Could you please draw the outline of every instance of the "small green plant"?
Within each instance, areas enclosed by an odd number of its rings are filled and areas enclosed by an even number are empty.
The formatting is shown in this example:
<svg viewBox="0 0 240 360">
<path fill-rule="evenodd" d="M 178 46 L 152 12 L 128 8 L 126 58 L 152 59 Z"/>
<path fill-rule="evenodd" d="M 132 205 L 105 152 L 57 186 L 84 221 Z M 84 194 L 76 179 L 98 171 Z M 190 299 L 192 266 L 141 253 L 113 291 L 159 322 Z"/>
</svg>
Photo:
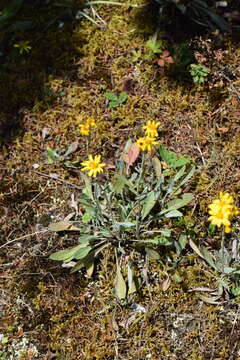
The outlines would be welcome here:
<svg viewBox="0 0 240 360">
<path fill-rule="evenodd" d="M 212 297 L 204 298 L 206 302 L 216 303 L 222 295 L 224 291 L 229 292 L 236 296 L 240 295 L 240 254 L 239 256 L 240 244 L 238 239 L 229 239 L 228 243 L 225 242 L 225 233 L 227 234 L 232 231 L 231 222 L 233 217 L 239 214 L 239 210 L 234 204 L 234 197 L 227 193 L 220 193 L 219 198 L 215 199 L 208 207 L 210 216 L 208 219 L 211 223 L 211 233 L 213 237 L 215 234 L 216 227 L 222 228 L 221 242 L 219 250 L 215 250 L 211 254 L 206 247 L 198 247 L 191 240 L 190 245 L 197 254 L 206 261 L 207 264 L 220 274 L 218 277 L 218 289 L 213 292 Z"/>
<path fill-rule="evenodd" d="M 162 54 L 163 52 L 164 44 L 162 40 L 157 40 L 157 33 L 155 33 L 146 43 L 145 54 L 143 54 L 141 50 L 133 50 L 132 53 L 132 60 L 133 62 L 137 62 L 142 59 L 149 60 L 153 60 L 158 55 Z"/>
<path fill-rule="evenodd" d="M 136 62 L 137 62 L 142 59 L 142 51 L 140 50 L 133 50 L 132 53 L 131 61 L 135 63 Z"/>
<path fill-rule="evenodd" d="M 148 258 L 152 258 L 162 261 L 162 248 L 175 248 L 179 254 L 186 244 L 188 238 L 183 234 L 179 234 L 172 226 L 172 219 L 182 217 L 182 211 L 193 199 L 192 193 L 183 193 L 183 187 L 193 175 L 195 170 L 195 166 L 189 166 L 190 159 L 183 157 L 177 157 L 175 153 L 169 152 L 161 145 L 158 156 L 153 157 L 149 154 L 141 153 L 137 144 L 128 140 L 121 158 L 116 161 L 115 173 L 112 179 L 92 182 L 87 175 L 82 174 L 84 185 L 81 195 L 78 200 L 81 208 L 82 214 L 73 221 L 63 221 L 49 225 L 50 231 L 79 231 L 78 244 L 71 248 L 58 251 L 51 255 L 49 259 L 61 261 L 72 266 L 71 273 L 78 271 L 85 266 L 88 276 L 93 275 L 95 259 L 107 249 L 112 248 L 116 263 L 116 270 L 114 291 L 118 298 L 123 299 L 135 292 L 140 282 L 134 272 L 134 259 L 137 252 Z M 99 166 L 105 166 L 97 156 L 83 163 L 85 170 L 92 168 L 96 169 L 96 174 L 89 173 L 89 176 L 95 176 L 100 171 Z"/>
<path fill-rule="evenodd" d="M 230 293 L 235 296 L 240 296 L 240 262 L 239 249 L 240 251 L 239 241 L 235 239 L 229 242 L 228 247 L 226 248 L 223 241 L 219 250 L 214 250 L 211 253 L 205 246 L 199 247 L 191 240 L 190 245 L 195 252 L 217 273 L 217 288 L 212 291 L 208 291 L 209 296 L 198 296 L 204 301 L 208 303 L 218 303 L 223 293 Z M 224 237 L 224 233 L 222 236 Z"/>
<path fill-rule="evenodd" d="M 156 57 L 156 55 L 158 55 L 162 53 L 163 52 L 163 48 L 164 46 L 162 41 L 161 40 L 157 40 L 157 33 L 155 33 L 146 43 L 146 45 L 148 53 L 142 57 L 145 59 L 150 60 Z"/>
<path fill-rule="evenodd" d="M 190 67 L 190 73 L 192 76 L 194 83 L 198 83 L 198 84 L 202 83 L 207 79 L 205 78 L 209 75 L 210 71 L 208 68 L 201 64 L 191 64 Z"/>
<path fill-rule="evenodd" d="M 163 45 L 161 41 L 155 39 L 155 38 L 151 38 L 153 39 L 148 40 L 146 44 L 147 47 L 149 51 L 153 54 L 158 54 L 162 53 L 163 48 L 162 50 Z"/>
<path fill-rule="evenodd" d="M 128 94 L 125 92 L 121 92 L 118 96 L 111 92 L 107 92 L 106 91 L 105 96 L 108 100 L 108 104 L 110 108 L 114 108 L 119 106 L 126 102 L 127 98 L 128 98 Z"/>
<path fill-rule="evenodd" d="M 71 143 L 66 151 L 58 151 L 49 147 L 46 150 L 45 155 L 47 159 L 47 163 L 50 164 L 57 163 L 55 162 L 62 163 L 63 163 L 64 166 L 69 167 L 74 167 L 73 164 L 68 161 L 69 155 L 76 151 L 78 147 L 78 142 L 74 142 L 72 143 Z"/>
</svg>

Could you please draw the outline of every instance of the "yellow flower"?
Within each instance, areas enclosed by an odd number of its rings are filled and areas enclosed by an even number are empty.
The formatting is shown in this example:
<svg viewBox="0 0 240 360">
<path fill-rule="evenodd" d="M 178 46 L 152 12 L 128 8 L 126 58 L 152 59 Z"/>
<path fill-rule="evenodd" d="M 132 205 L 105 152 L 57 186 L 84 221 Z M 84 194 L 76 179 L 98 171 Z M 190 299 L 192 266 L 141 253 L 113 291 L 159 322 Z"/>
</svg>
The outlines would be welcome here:
<svg viewBox="0 0 240 360">
<path fill-rule="evenodd" d="M 79 125 L 80 129 L 80 133 L 83 135 L 88 136 L 90 132 L 90 128 L 88 124 L 81 124 Z"/>
<path fill-rule="evenodd" d="M 141 150 L 151 152 L 155 144 L 156 146 L 159 143 L 156 139 L 152 137 L 146 136 L 147 137 L 142 137 L 138 139 L 136 143 Z"/>
<path fill-rule="evenodd" d="M 150 121 L 149 122 L 148 120 L 147 125 L 143 126 L 143 129 L 145 129 L 146 135 L 150 137 L 156 137 L 158 136 L 158 132 L 157 130 L 160 124 L 160 122 Z"/>
<path fill-rule="evenodd" d="M 97 174 L 103 172 L 103 168 L 106 164 L 105 163 L 101 163 L 101 155 L 97 155 L 93 158 L 92 154 L 87 157 L 90 159 L 81 163 L 84 167 L 80 170 L 84 171 L 88 171 L 88 176 L 96 177 Z"/>
<path fill-rule="evenodd" d="M 91 118 L 89 118 L 88 120 L 87 118 L 86 125 L 88 125 L 90 127 L 95 127 L 96 125 L 95 120 Z"/>
<path fill-rule="evenodd" d="M 14 47 L 19 49 L 20 54 L 23 54 L 24 52 L 28 52 L 26 53 L 31 52 L 29 51 L 33 48 L 28 44 L 31 42 L 27 41 L 24 41 L 16 44 L 14 44 Z"/>
<path fill-rule="evenodd" d="M 228 234 L 231 230 L 231 218 L 239 213 L 238 208 L 234 205 L 234 201 L 233 196 L 227 193 L 224 194 L 220 191 L 219 198 L 214 200 L 208 207 L 209 207 L 209 213 L 210 217 L 207 219 L 212 223 L 210 224 L 215 225 L 218 227 L 224 226 L 224 231 Z"/>
</svg>

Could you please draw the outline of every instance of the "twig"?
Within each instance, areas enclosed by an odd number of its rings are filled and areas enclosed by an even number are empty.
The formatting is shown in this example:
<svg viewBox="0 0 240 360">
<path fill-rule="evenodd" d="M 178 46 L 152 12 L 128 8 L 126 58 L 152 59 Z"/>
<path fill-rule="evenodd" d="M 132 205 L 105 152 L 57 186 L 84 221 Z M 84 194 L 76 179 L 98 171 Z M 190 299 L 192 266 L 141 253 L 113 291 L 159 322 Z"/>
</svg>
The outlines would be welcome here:
<svg viewBox="0 0 240 360">
<path fill-rule="evenodd" d="M 92 6 L 91 7 L 91 11 L 92 9 L 93 16 L 98 18 L 99 21 L 100 19 L 100 21 L 105 28 L 107 25 L 107 24 L 100 16 Z"/>
<path fill-rule="evenodd" d="M 44 192 L 47 187 L 47 185 L 43 188 L 45 189 L 43 189 L 29 202 L 27 206 L 25 206 L 19 215 L 19 217 L 21 216 L 30 204 L 34 201 Z"/>
<path fill-rule="evenodd" d="M 198 150 L 201 156 L 202 161 L 204 166 L 206 165 L 205 160 L 203 156 L 202 152 L 199 146 L 198 142 L 196 142 L 196 147 Z"/>
<path fill-rule="evenodd" d="M 82 188 L 79 186 L 65 180 L 56 178 L 50 175 L 43 173 L 40 172 L 35 170 L 28 169 L 26 170 L 16 170 L 18 173 L 18 171 L 27 172 L 32 172 L 43 177 L 48 178 L 52 180 L 60 182 L 64 184 L 72 187 L 82 191 Z"/>
<path fill-rule="evenodd" d="M 0 245 L 0 249 L 14 242 L 25 239 L 25 238 L 29 237 L 43 233 L 47 232 L 50 230 L 46 229 L 42 231 L 38 231 L 30 234 L 27 234 L 18 238 L 16 238 L 7 242 L 1 246 Z"/>
<path fill-rule="evenodd" d="M 229 82 L 229 86 L 232 91 L 235 92 L 236 96 L 237 95 L 239 101 L 240 99 L 240 95 L 239 93 L 234 86 L 231 81 L 231 79 L 222 72 L 221 71 L 221 75 Z"/>
</svg>

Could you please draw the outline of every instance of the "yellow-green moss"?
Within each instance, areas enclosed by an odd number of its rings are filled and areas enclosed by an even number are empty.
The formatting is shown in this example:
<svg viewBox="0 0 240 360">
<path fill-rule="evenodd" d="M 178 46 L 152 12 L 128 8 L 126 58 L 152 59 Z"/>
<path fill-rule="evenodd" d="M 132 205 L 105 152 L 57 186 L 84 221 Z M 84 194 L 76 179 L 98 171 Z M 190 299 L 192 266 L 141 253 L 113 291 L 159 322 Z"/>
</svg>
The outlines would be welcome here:
<svg viewBox="0 0 240 360">
<path fill-rule="evenodd" d="M 147 119 L 155 119 L 161 122 L 160 141 L 173 151 L 191 156 L 199 166 L 204 164 L 201 174 L 197 174 L 191 189 L 196 196 L 197 206 L 181 226 L 191 228 L 201 244 L 206 240 L 206 207 L 216 192 L 220 190 L 239 190 L 239 175 L 237 157 L 239 153 L 239 136 L 236 132 L 239 108 L 239 100 L 236 93 L 226 91 L 212 94 L 208 88 L 175 81 L 167 69 L 159 69 L 155 59 L 151 61 L 141 58 L 135 63 L 132 54 L 133 50 L 140 50 L 143 55 L 147 53 L 146 42 L 155 30 L 153 23 L 143 21 L 147 14 L 145 8 L 135 9 L 101 6 L 96 8 L 99 14 L 107 23 L 107 27 L 102 29 L 85 20 L 74 24 L 67 24 L 61 29 L 55 27 L 42 34 L 30 34 L 33 49 L 29 56 L 9 63 L 10 74 L 1 74 L 1 82 L 6 90 L 6 98 L 1 110 L 0 123 L 16 118 L 21 130 L 12 137 L 11 145 L 4 148 L 0 164 L 5 177 L 0 192 L 0 203 L 5 210 L 1 211 L 3 238 L 7 241 L 35 232 L 40 215 L 52 216 L 56 219 L 63 218 L 73 211 L 70 202 L 71 196 L 78 200 L 79 192 L 65 185 L 24 170 L 33 170 L 33 164 L 39 164 L 38 170 L 46 174 L 57 173 L 61 179 L 67 179 L 73 183 L 81 184 L 79 170 L 70 170 L 57 163 L 51 165 L 46 162 L 45 151 L 47 147 L 64 151 L 72 141 L 79 141 L 79 148 L 72 156 L 72 160 L 82 160 L 89 153 L 101 153 L 103 157 L 112 159 L 129 137 L 136 139 L 141 133 L 141 128 Z M 86 279 L 84 273 L 78 273 L 73 275 L 48 259 L 48 255 L 56 248 L 74 243 L 76 238 L 37 234 L 15 242 L 4 249 L 3 266 L 5 278 L 1 278 L 6 292 L 6 308 L 1 332 L 9 334 L 9 325 L 13 328 L 6 351 L 10 348 L 20 325 L 24 332 L 39 349 L 41 359 L 45 358 L 48 351 L 54 353 L 58 360 L 97 359 L 112 359 L 118 356 L 127 359 L 141 359 L 151 355 L 151 359 L 167 359 L 174 355 L 178 359 L 203 360 L 210 357 L 222 360 L 228 360 L 237 338 L 237 330 L 228 338 L 233 328 L 232 322 L 221 314 L 221 307 L 202 303 L 194 289 L 201 287 L 216 288 L 216 275 L 197 255 L 184 255 L 184 261 L 177 270 L 150 260 L 148 272 L 151 295 L 144 283 L 139 292 L 125 304 L 118 303 L 112 291 L 114 268 L 111 250 L 100 260 L 93 280 Z M 107 91 L 118 93 L 122 90 L 126 78 L 132 79 L 135 85 L 130 89 L 126 103 L 115 109 L 110 109 L 103 94 Z M 89 139 L 80 135 L 79 124 L 89 117 L 93 117 L 97 125 Z M 228 43 L 232 56 L 232 64 L 240 59 L 240 51 L 232 43 Z M 163 291 L 162 283 L 168 272 L 172 283 L 167 291 Z M 147 311 L 138 313 L 130 306 L 134 303 L 140 305 Z M 44 8 L 38 18 L 40 23 L 50 14 Z M 179 283 L 174 282 L 171 277 L 177 273 L 183 280 Z M 140 271 L 142 258 L 136 260 L 136 272 Z M 44 139 L 42 130 L 46 128 L 49 134 Z M 235 306 L 234 300 L 222 306 Z M 234 81 L 235 88 L 239 91 L 239 83 Z M 56 197 L 64 202 L 53 202 Z M 38 41 L 33 38 L 42 35 Z M 172 45 L 164 40 L 167 47 Z"/>
</svg>

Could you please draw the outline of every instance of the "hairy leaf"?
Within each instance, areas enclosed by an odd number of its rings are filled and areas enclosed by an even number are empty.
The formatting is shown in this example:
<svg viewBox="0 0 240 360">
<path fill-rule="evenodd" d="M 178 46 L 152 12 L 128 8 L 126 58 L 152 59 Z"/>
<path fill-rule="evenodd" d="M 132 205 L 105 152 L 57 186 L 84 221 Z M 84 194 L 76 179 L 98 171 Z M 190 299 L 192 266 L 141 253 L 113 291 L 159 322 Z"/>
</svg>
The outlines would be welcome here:
<svg viewBox="0 0 240 360">
<path fill-rule="evenodd" d="M 73 259 L 76 252 L 80 249 L 81 249 L 82 245 L 78 245 L 72 248 L 58 251 L 52 254 L 51 254 L 49 258 L 52 260 L 60 260 L 58 261 L 69 259 Z"/>
<path fill-rule="evenodd" d="M 185 249 L 187 242 L 187 236 L 185 234 L 181 234 L 179 238 L 178 243 L 180 246 L 181 250 Z"/>
<path fill-rule="evenodd" d="M 93 248 L 90 246 L 85 246 L 87 247 L 83 247 L 78 250 L 74 253 L 74 258 L 78 260 L 81 259 L 85 258 L 91 250 Z"/>
<path fill-rule="evenodd" d="M 165 214 L 165 218 L 167 218 L 180 217 L 184 215 L 179 211 L 177 210 L 171 210 L 171 211 Z"/>
<path fill-rule="evenodd" d="M 128 265 L 128 295 L 130 295 L 136 292 L 136 286 L 133 276 L 133 272 L 129 264 Z"/>
<path fill-rule="evenodd" d="M 151 258 L 158 260 L 160 259 L 160 257 L 159 253 L 155 250 L 151 248 L 147 247 L 145 247 L 145 250 L 148 257 Z"/>
<path fill-rule="evenodd" d="M 201 251 L 204 258 L 206 262 L 216 270 L 218 270 L 218 268 L 214 261 L 214 259 L 210 253 L 206 248 L 202 248 L 202 250 Z"/>
<path fill-rule="evenodd" d="M 113 188 L 113 190 L 118 194 L 122 194 L 125 186 L 130 184 L 128 180 L 124 175 L 118 174 L 113 178 L 112 184 Z"/>
<path fill-rule="evenodd" d="M 85 185 L 85 191 L 87 196 L 92 200 L 94 200 L 92 189 L 92 184 L 89 178 L 89 177 L 82 173 L 81 172 L 81 177 L 83 178 Z"/>
<path fill-rule="evenodd" d="M 115 292 L 116 296 L 120 299 L 125 299 L 127 294 L 127 288 L 123 277 L 119 266 L 117 263 L 117 271 L 115 281 Z"/>
<path fill-rule="evenodd" d="M 144 202 L 142 212 L 142 219 L 143 221 L 150 212 L 154 206 L 156 202 L 155 198 L 155 194 L 154 191 L 151 191 L 147 196 Z"/>
<path fill-rule="evenodd" d="M 186 164 L 190 162 L 190 159 L 186 157 L 181 157 L 178 159 L 177 155 L 173 152 L 168 151 L 161 143 L 159 150 L 160 155 L 163 161 L 165 161 L 170 167 L 175 168 L 186 165 Z"/>
<path fill-rule="evenodd" d="M 177 198 L 171 201 L 166 204 L 166 208 L 160 212 L 160 215 L 162 215 L 169 212 L 173 210 L 176 210 L 185 206 L 190 203 L 193 199 L 193 194 L 189 193 L 186 193 L 182 195 L 182 198 Z"/>
<path fill-rule="evenodd" d="M 153 157 L 152 160 L 153 166 L 157 177 L 159 180 L 162 174 L 162 168 L 160 160 L 156 157 Z"/>
<path fill-rule="evenodd" d="M 72 143 L 71 143 L 64 155 L 65 156 L 67 156 L 72 153 L 76 151 L 78 147 L 79 143 L 76 141 Z"/>
</svg>

